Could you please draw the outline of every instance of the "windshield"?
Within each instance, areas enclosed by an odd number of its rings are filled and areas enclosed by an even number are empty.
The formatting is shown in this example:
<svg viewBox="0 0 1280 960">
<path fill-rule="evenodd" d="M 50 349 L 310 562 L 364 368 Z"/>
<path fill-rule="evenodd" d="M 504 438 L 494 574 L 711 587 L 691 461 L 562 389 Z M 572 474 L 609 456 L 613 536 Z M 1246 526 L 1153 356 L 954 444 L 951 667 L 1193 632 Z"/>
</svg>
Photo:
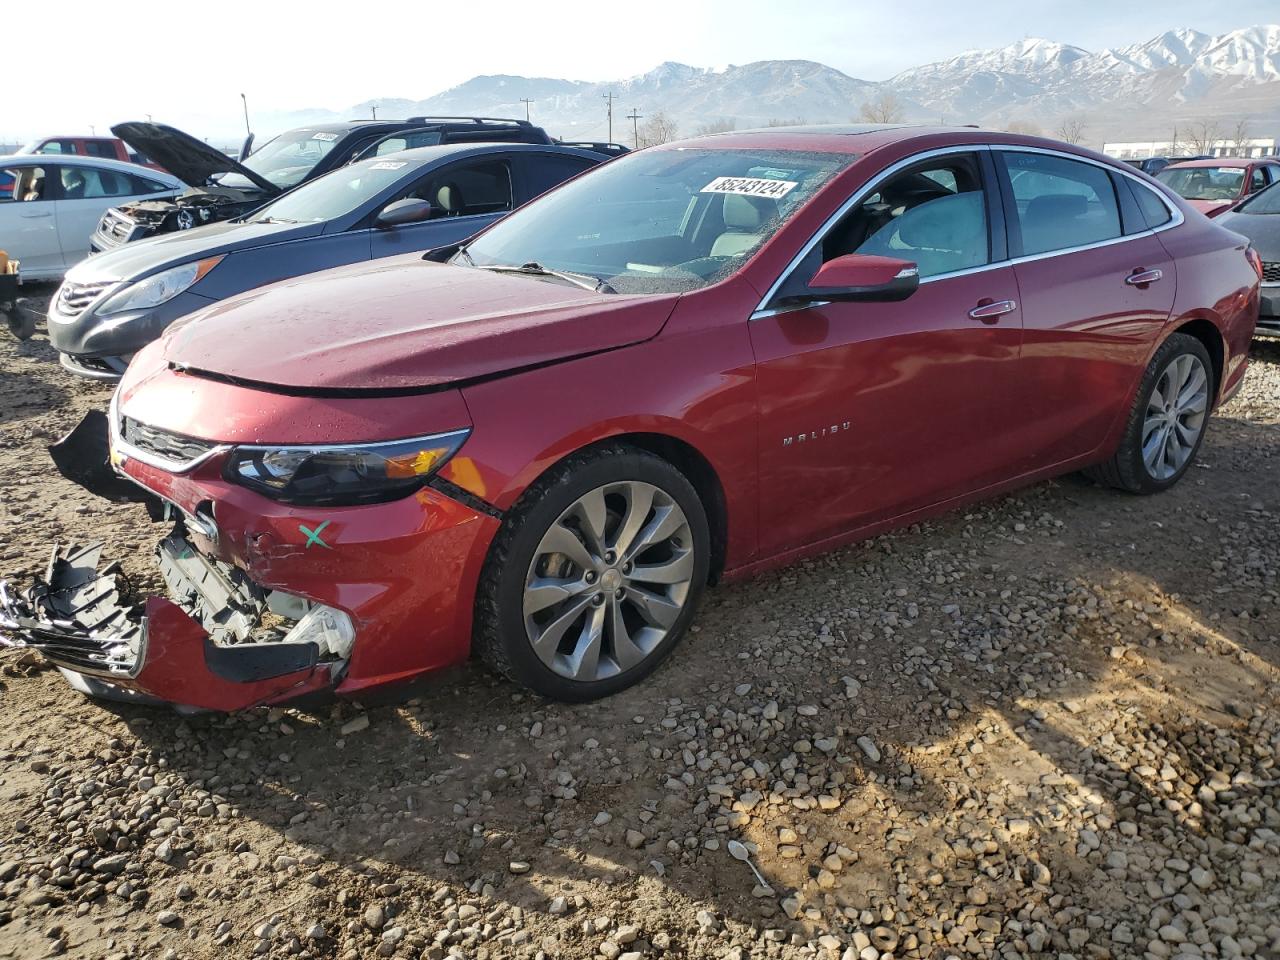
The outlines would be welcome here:
<svg viewBox="0 0 1280 960">
<path fill-rule="evenodd" d="M 533 265 L 597 278 L 619 293 L 665 293 L 696 289 L 724 278 L 733 272 L 832 176 L 853 161 L 854 156 L 795 151 L 666 149 L 629 154 L 602 166 L 501 221 L 457 254 L 453 262 L 484 267 Z"/>
<path fill-rule="evenodd" d="M 371 159 L 342 168 L 305 184 L 260 208 L 247 218 L 245 222 L 265 222 L 270 221 L 307 223 L 327 221 L 349 214 L 373 197 L 402 179 L 411 162 L 405 160 Z"/>
<path fill-rule="evenodd" d="M 341 135 L 337 133 L 308 130 L 296 130 L 276 137 L 242 161 L 242 165 L 282 189 L 287 189 L 300 183 L 315 166 L 334 148 Z M 254 184 L 246 177 L 236 172 L 219 175 L 216 182 L 221 186 L 237 188 L 255 188 Z"/>
<path fill-rule="evenodd" d="M 1273 184 L 1248 198 L 1233 210 L 1236 212 L 1241 212 L 1258 215 L 1267 214 L 1280 214 L 1280 192 L 1277 188 L 1280 184 Z"/>
<path fill-rule="evenodd" d="M 1169 167 L 1157 174 L 1157 178 L 1186 200 L 1233 200 L 1238 197 L 1244 182 L 1245 169 L 1236 167 Z"/>
</svg>

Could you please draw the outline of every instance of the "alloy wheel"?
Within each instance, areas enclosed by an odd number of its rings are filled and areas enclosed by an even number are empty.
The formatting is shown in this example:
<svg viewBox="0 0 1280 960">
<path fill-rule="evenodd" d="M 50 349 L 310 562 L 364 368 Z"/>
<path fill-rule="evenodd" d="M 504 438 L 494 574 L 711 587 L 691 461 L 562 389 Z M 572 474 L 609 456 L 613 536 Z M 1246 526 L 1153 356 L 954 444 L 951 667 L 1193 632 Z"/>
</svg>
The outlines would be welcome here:
<svg viewBox="0 0 1280 960">
<path fill-rule="evenodd" d="M 538 658 L 558 675 L 583 683 L 606 679 L 636 667 L 659 648 L 677 622 L 690 593 L 695 566 L 694 541 L 686 514 L 671 496 L 653 484 L 630 480 L 609 483 L 591 490 L 568 507 L 542 536 L 528 569 L 523 598 L 523 613 L 527 637 Z"/>
<path fill-rule="evenodd" d="M 1142 457 L 1147 472 L 1154 479 L 1160 481 L 1169 480 L 1182 470 L 1195 450 L 1207 418 L 1209 376 L 1202 361 L 1194 354 L 1184 353 L 1175 357 L 1163 371 L 1148 401 L 1142 434 Z"/>
</svg>

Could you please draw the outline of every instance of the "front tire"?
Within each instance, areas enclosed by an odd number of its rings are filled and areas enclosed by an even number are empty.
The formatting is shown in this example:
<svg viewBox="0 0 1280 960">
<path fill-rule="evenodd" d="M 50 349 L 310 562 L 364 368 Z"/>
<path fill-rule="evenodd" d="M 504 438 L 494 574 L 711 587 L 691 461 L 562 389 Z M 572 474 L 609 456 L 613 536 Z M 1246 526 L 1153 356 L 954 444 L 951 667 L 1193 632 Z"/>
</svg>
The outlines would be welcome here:
<svg viewBox="0 0 1280 960">
<path fill-rule="evenodd" d="M 509 513 L 486 560 L 476 598 L 475 652 L 493 669 L 548 698 L 573 702 L 594 700 L 627 688 L 650 674 L 678 643 L 692 619 L 709 574 L 710 541 L 706 512 L 692 484 L 672 464 L 646 451 L 618 444 L 592 449 L 568 458 L 534 484 Z"/>
<path fill-rule="evenodd" d="M 1098 483 L 1139 494 L 1150 494 L 1167 490 L 1179 481 L 1194 461 L 1203 440 L 1216 390 L 1212 363 L 1207 350 L 1199 340 L 1186 334 L 1174 333 L 1156 351 L 1139 385 L 1119 447 L 1110 459 L 1085 472 Z"/>
</svg>

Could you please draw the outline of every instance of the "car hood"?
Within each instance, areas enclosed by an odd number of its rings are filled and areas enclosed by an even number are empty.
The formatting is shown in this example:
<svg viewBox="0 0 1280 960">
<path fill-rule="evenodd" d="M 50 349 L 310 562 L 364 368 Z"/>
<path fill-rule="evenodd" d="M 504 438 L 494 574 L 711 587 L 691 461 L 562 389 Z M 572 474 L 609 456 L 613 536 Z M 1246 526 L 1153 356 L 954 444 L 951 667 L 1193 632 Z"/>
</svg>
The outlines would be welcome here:
<svg viewBox="0 0 1280 960">
<path fill-rule="evenodd" d="M 135 121 L 115 125 L 111 129 L 115 135 L 189 185 L 195 187 L 206 186 L 215 174 L 234 172 L 245 177 L 270 196 L 280 194 L 280 188 L 220 151 L 182 131 L 164 124 Z"/>
<path fill-rule="evenodd" d="M 1249 239 L 1264 261 L 1273 262 L 1280 262 L 1280 214 L 1251 214 L 1244 212 L 1227 212 L 1217 222 L 1224 227 Z"/>
<path fill-rule="evenodd" d="M 323 231 L 325 224 L 251 223 L 226 220 L 189 230 L 157 235 L 121 245 L 83 260 L 68 272 L 67 279 L 77 283 L 94 283 L 137 279 L 163 268 L 226 253 L 317 235 Z"/>
<path fill-rule="evenodd" d="M 1208 217 L 1213 218 L 1220 214 L 1235 203 L 1237 201 L 1231 200 L 1198 200 L 1192 199 L 1186 201 L 1193 207 Z"/>
<path fill-rule="evenodd" d="M 427 389 L 638 343 L 657 335 L 673 310 L 679 295 L 635 296 L 597 293 L 556 281 L 428 262 L 415 255 L 333 269 L 251 291 L 190 315 L 171 327 L 165 337 L 164 356 L 169 364 L 196 374 L 296 393 L 322 394 L 368 390 L 407 391 Z"/>
</svg>

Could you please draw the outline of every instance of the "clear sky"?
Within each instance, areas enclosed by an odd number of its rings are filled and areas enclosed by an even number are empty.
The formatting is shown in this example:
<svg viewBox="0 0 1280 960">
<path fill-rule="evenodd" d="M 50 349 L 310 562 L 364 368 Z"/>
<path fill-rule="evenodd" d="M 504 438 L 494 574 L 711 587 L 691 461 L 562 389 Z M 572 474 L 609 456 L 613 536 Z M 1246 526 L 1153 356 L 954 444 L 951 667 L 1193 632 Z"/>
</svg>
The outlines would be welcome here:
<svg viewBox="0 0 1280 960">
<path fill-rule="evenodd" d="M 653 0 L 625 4 L 616 0 L 481 0 L 471 3 L 392 0 L 305 3 L 227 0 L 206 4 L 149 0 L 63 0 L 3 39 L 6 95 L 0 113 L 0 142 L 42 134 L 102 131 L 112 122 L 153 116 L 201 135 L 233 127 L 239 116 L 241 91 L 247 94 L 251 110 L 342 109 L 365 100 L 389 97 L 424 98 L 480 73 L 501 73 L 592 80 L 622 79 L 669 60 L 704 66 L 788 58 L 818 60 L 857 77 L 874 80 L 969 49 L 1001 46 L 1028 36 L 1041 36 L 1093 50 L 1136 42 L 1185 25 L 1211 34 L 1280 19 L 1277 0 L 1162 0 L 1156 3 L 1125 3 L 1112 0 L 980 0 L 976 3 L 913 0 L 904 3 Z"/>
</svg>

